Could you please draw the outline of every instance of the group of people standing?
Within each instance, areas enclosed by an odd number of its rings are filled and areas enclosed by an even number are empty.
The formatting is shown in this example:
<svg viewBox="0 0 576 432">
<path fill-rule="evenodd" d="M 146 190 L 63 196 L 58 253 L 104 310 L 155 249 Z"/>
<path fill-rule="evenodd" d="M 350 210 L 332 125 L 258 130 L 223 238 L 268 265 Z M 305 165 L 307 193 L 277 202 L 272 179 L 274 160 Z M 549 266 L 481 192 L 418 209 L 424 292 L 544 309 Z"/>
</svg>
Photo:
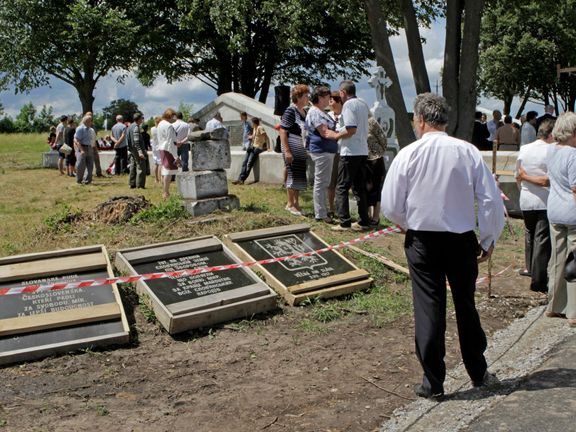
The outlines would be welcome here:
<svg viewBox="0 0 576 432">
<path fill-rule="evenodd" d="M 501 111 L 494 109 L 491 121 L 486 121 L 486 115 L 479 111 L 475 112 L 475 119 L 472 139 L 472 143 L 481 150 L 492 150 L 495 144 L 497 150 L 510 151 L 516 151 L 523 145 L 534 142 L 537 136 L 537 132 L 541 124 L 544 120 L 553 119 L 554 106 L 546 105 L 544 114 L 539 117 L 537 111 L 529 111 L 518 120 L 514 120 L 511 116 L 507 114 L 503 117 Z"/>
<path fill-rule="evenodd" d="M 380 194 L 385 177 L 384 156 L 386 149 L 386 137 L 375 119 L 369 120 L 371 115 L 367 104 L 356 96 L 355 83 L 347 80 L 341 83 L 337 93 L 324 86 L 316 87 L 311 95 L 308 85 L 298 84 L 291 91 L 291 103 L 282 116 L 279 132 L 282 152 L 286 168 L 287 211 L 301 217 L 300 192 L 307 188 L 307 162 L 309 156 L 314 165 L 314 184 L 313 189 L 314 215 L 316 220 L 332 224 L 336 215 L 339 223 L 331 228 L 338 231 L 349 230 L 365 231 L 379 224 Z M 348 194 L 351 188 L 358 205 L 359 220 L 353 223 L 350 213 Z"/>
<path fill-rule="evenodd" d="M 65 175 L 75 178 L 77 183 L 83 185 L 92 183 L 94 171 L 97 177 L 104 177 L 98 153 L 99 144 L 96 132 L 93 126 L 93 116 L 91 112 L 87 112 L 82 118 L 78 125 L 73 117 L 69 117 L 65 115 L 61 116 L 59 124 L 52 130 L 48 139 L 49 144 L 54 150 L 58 151 L 58 167 L 61 175 Z"/>
<path fill-rule="evenodd" d="M 547 317 L 567 318 L 569 326 L 576 327 L 576 282 L 568 282 L 564 275 L 568 254 L 576 251 L 576 114 L 569 112 L 561 114 L 557 119 L 552 118 L 544 119 L 539 126 L 537 137 L 534 141 L 520 147 L 516 167 L 516 176 L 520 189 L 520 205 L 523 215 L 525 227 L 525 269 L 520 270 L 520 274 L 531 278 L 530 290 L 548 294 Z"/>
</svg>

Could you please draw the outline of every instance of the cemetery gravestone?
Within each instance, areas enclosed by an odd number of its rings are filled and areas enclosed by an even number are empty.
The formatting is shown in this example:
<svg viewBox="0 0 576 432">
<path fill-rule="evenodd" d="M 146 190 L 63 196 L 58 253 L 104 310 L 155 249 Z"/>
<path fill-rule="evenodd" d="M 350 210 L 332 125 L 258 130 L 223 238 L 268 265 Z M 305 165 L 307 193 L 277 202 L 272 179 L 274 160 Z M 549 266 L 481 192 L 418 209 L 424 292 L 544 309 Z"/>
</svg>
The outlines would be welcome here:
<svg viewBox="0 0 576 432">
<path fill-rule="evenodd" d="M 190 172 L 181 173 L 177 177 L 177 186 L 185 208 L 193 216 L 199 216 L 211 213 L 217 210 L 229 211 L 239 207 L 239 201 L 236 196 L 228 194 L 228 187 L 225 169 L 230 168 L 231 162 L 230 146 L 227 137 L 227 131 L 223 128 L 212 131 L 191 131 L 188 137 L 191 147 Z"/>
<path fill-rule="evenodd" d="M 338 252 L 332 250 L 323 253 L 257 266 L 259 271 L 263 274 L 268 284 L 284 297 L 289 304 L 294 305 L 310 297 L 320 297 L 327 298 L 346 294 L 370 286 L 372 281 L 369 277 L 369 273 L 362 269 L 358 269 L 355 265 Z M 295 255 L 324 248 L 328 245 L 310 230 L 310 226 L 305 224 L 293 225 L 224 235 L 224 241 L 237 256 L 246 261 L 258 261 L 266 259 Z"/>
<path fill-rule="evenodd" d="M 29 360 L 88 347 L 126 343 L 129 339 L 129 328 L 117 288 L 114 284 L 79 288 L 71 288 L 51 291 L 6 295 L 0 297 L 0 364 L 5 364 Z M 0 288 L 53 284 L 114 277 L 104 245 L 9 257 L 0 259 Z"/>
<path fill-rule="evenodd" d="M 173 334 L 234 319 L 247 317 L 276 308 L 276 294 L 247 268 L 239 268 L 175 278 L 164 278 L 148 280 L 142 280 L 137 283 L 137 290 L 151 306 L 157 318 L 169 333 Z M 115 263 L 118 268 L 129 275 L 167 272 L 238 263 L 240 262 L 218 239 L 208 236 L 199 238 L 182 240 L 122 250 L 117 253 Z"/>
</svg>

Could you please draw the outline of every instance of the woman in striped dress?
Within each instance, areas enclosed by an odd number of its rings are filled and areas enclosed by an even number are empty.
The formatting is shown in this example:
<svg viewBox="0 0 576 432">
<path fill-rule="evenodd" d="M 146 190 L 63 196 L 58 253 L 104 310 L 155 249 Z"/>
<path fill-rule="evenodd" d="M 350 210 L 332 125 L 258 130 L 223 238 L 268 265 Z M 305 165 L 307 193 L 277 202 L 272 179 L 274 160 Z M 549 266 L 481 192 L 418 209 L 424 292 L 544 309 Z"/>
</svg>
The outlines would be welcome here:
<svg viewBox="0 0 576 432">
<path fill-rule="evenodd" d="M 287 175 L 286 186 L 288 198 L 286 208 L 291 214 L 299 216 L 302 215 L 299 203 L 299 192 L 306 189 L 307 184 L 306 175 L 306 168 L 307 154 L 305 146 L 305 134 L 306 132 L 305 121 L 306 116 L 304 108 L 309 102 L 309 89 L 307 85 L 299 84 L 292 89 L 291 96 L 292 103 L 286 110 L 282 116 L 280 134 L 282 152 L 287 170 Z"/>
</svg>

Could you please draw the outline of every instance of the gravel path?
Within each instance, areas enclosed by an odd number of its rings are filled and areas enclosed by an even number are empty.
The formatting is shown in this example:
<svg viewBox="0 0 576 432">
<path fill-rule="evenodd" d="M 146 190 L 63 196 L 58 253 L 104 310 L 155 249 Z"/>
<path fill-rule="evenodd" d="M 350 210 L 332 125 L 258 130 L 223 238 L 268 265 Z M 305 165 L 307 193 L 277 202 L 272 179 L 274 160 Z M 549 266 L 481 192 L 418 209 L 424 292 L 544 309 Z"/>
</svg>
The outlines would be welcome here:
<svg viewBox="0 0 576 432">
<path fill-rule="evenodd" d="M 393 417 L 382 426 L 381 432 L 420 431 L 451 432 L 461 430 L 467 426 L 485 410 L 489 409 L 515 390 L 522 383 L 523 379 L 543 363 L 552 349 L 575 332 L 567 326 L 566 320 L 543 317 L 545 306 L 532 309 L 524 318 L 515 321 L 508 328 L 496 333 L 490 341 L 486 355 L 490 372 L 495 373 L 501 383 L 488 388 L 474 389 L 462 364 L 448 373 L 445 387 L 447 398 L 441 403 L 421 399 L 395 411 Z"/>
</svg>

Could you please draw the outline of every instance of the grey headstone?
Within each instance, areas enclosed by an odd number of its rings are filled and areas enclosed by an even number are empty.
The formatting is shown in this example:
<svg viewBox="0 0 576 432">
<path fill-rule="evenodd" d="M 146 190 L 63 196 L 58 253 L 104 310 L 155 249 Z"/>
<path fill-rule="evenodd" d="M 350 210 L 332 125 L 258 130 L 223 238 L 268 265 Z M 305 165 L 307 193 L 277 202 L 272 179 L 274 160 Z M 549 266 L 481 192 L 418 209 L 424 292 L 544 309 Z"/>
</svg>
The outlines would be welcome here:
<svg viewBox="0 0 576 432">
<path fill-rule="evenodd" d="M 191 148 L 191 169 L 196 171 L 205 170 L 218 170 L 231 168 L 231 156 L 229 144 L 227 140 L 209 140 L 207 141 L 200 141 L 192 143 Z"/>
<path fill-rule="evenodd" d="M 176 278 L 161 278 L 137 282 L 137 291 L 147 297 L 159 320 L 169 333 L 175 333 L 257 313 L 275 308 L 275 295 L 251 270 L 244 268 L 236 268 Z M 119 251 L 116 257 L 116 266 L 129 274 L 141 274 L 211 267 L 239 263 L 238 259 L 215 238 L 204 238 L 184 240 Z"/>
<path fill-rule="evenodd" d="M 204 130 L 197 131 L 193 131 L 189 132 L 188 136 L 188 140 L 194 142 L 198 141 L 217 140 L 225 140 L 227 132 L 225 128 L 220 128 L 210 131 L 202 131 Z"/>
<path fill-rule="evenodd" d="M 233 195 L 227 195 L 227 196 L 197 200 L 184 199 L 183 204 L 187 211 L 193 216 L 200 216 L 212 213 L 217 210 L 228 211 L 239 208 L 240 204 L 239 199 Z"/>
<path fill-rule="evenodd" d="M 177 175 L 177 186 L 181 196 L 186 199 L 190 199 L 197 200 L 212 197 L 220 197 L 228 194 L 228 186 L 226 174 L 225 170 L 218 170 L 210 171 L 196 171 L 188 172 Z"/>
</svg>

